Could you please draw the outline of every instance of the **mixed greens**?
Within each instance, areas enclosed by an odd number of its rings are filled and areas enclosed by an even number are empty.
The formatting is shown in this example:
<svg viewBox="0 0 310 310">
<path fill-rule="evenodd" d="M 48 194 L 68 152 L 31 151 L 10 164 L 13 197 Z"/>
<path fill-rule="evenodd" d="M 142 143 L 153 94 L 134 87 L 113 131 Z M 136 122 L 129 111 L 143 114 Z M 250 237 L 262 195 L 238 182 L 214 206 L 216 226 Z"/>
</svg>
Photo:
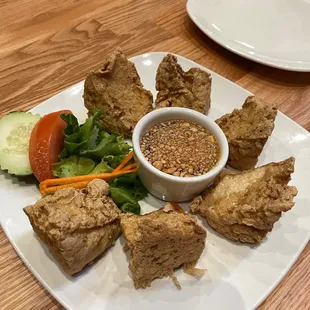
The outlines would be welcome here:
<svg viewBox="0 0 310 310">
<path fill-rule="evenodd" d="M 93 115 L 86 120 L 84 124 L 79 125 L 77 118 L 72 114 L 62 114 L 61 118 L 67 123 L 67 127 L 63 131 L 65 138 L 65 147 L 60 156 L 61 159 L 66 158 L 72 155 L 75 155 L 92 159 L 95 161 L 99 161 L 103 160 L 110 164 L 117 166 L 128 153 L 131 148 L 124 140 L 123 136 L 119 136 L 114 134 L 110 134 L 104 130 L 97 120 L 103 112 L 102 110 L 96 110 Z M 106 160 L 104 159 L 108 156 L 110 157 Z"/>
<path fill-rule="evenodd" d="M 97 110 L 94 114 L 87 119 L 84 124 L 79 125 L 77 118 L 72 114 L 62 114 L 61 118 L 66 122 L 67 126 L 63 132 L 65 137 L 63 150 L 59 156 L 60 162 L 53 164 L 52 171 L 53 175 L 60 178 L 102 173 L 111 172 L 117 167 L 131 150 L 131 146 L 125 142 L 123 136 L 107 133 L 99 123 L 98 119 L 103 112 L 102 110 Z M 111 197 L 118 206 L 122 212 L 128 212 L 140 214 L 140 206 L 138 202 L 148 194 L 140 181 L 136 173 L 129 173 L 115 178 L 110 184 L 110 191 Z"/>
</svg>

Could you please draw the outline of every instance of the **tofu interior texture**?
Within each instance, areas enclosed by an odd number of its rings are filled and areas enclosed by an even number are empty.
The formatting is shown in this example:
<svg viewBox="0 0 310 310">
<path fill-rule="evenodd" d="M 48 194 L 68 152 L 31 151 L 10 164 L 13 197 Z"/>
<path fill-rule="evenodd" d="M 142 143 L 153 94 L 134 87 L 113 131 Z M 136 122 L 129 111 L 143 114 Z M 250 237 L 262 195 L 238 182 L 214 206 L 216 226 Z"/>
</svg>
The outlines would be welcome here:
<svg viewBox="0 0 310 310">
<path fill-rule="evenodd" d="M 124 236 L 131 251 L 131 255 L 129 268 L 132 273 L 135 289 L 148 287 L 155 278 L 160 278 L 168 276 L 172 276 L 174 269 L 184 265 L 196 263 L 200 256 L 205 246 L 206 234 L 206 230 L 198 224 L 196 217 L 189 215 L 176 212 L 169 208 L 165 208 L 140 216 L 126 214 L 121 216 L 121 228 Z"/>
</svg>

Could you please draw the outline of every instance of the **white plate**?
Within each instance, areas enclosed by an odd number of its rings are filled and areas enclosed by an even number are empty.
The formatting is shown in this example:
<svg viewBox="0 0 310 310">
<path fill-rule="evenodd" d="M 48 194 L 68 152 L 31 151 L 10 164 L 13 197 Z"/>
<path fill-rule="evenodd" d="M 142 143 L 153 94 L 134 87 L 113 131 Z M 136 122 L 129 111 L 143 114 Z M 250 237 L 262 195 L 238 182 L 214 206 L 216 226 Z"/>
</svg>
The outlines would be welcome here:
<svg viewBox="0 0 310 310">
<path fill-rule="evenodd" d="M 226 48 L 244 57 L 270 66 L 293 71 L 310 71 L 310 0 L 262 0 L 258 1 L 252 0 L 188 0 L 187 5 L 187 11 L 190 17 L 197 26 L 207 35 L 216 42 Z"/>
<path fill-rule="evenodd" d="M 21 209 L 25 206 L 33 203 L 41 197 L 36 187 L 30 182 L 21 181 L 4 173 L 0 174 L 1 225 L 19 255 L 34 274 L 55 298 L 69 309 L 97 309 L 146 310 L 171 309 L 186 310 L 190 309 L 203 310 L 253 309 L 267 296 L 294 263 L 309 239 L 310 210 L 309 206 L 310 194 L 307 181 L 310 174 L 310 135 L 301 127 L 279 112 L 276 121 L 276 127 L 260 158 L 259 164 L 282 160 L 292 155 L 296 156 L 296 170 L 291 183 L 298 187 L 299 193 L 296 199 L 296 206 L 276 223 L 273 231 L 262 245 L 258 247 L 237 244 L 229 241 L 216 234 L 212 229 L 208 228 L 208 232 L 206 248 L 199 263 L 199 267 L 208 269 L 207 275 L 199 281 L 181 271 L 175 272 L 184 290 L 178 291 L 168 278 L 155 280 L 150 288 L 136 291 L 128 272 L 128 262 L 122 250 L 122 237 L 117 241 L 116 245 L 100 260 L 77 277 L 71 278 L 62 273 L 45 247 L 36 237 L 27 218 Z M 211 72 L 213 80 L 212 91 L 212 106 L 209 115 L 214 119 L 241 106 L 250 93 L 216 74 Z M 82 100 L 83 83 L 80 83 L 57 95 L 33 109 L 33 112 L 43 114 L 62 109 L 70 109 L 82 120 L 87 116 Z M 156 70 L 165 53 L 149 53 L 133 58 L 144 85 L 155 94 L 155 78 Z M 149 196 L 142 204 L 143 211 L 147 212 L 164 205 L 161 201 Z M 178 56 L 181 66 L 185 69 L 196 66 L 209 71 L 198 64 Z"/>
</svg>

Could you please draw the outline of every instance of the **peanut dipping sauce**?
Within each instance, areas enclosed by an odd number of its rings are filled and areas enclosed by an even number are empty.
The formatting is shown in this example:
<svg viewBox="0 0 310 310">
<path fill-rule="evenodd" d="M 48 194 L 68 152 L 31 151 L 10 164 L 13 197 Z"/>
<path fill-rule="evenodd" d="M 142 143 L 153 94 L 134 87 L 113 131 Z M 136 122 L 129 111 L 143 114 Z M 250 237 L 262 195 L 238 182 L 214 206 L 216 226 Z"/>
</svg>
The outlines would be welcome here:
<svg viewBox="0 0 310 310">
<path fill-rule="evenodd" d="M 157 124 L 151 127 L 143 136 L 141 142 L 141 150 L 146 159 L 156 168 L 164 172 L 175 176 L 186 177 L 191 177 L 203 175 L 215 167 L 219 159 L 220 151 L 218 143 L 211 133 L 205 128 L 195 123 L 184 120 L 169 120 Z"/>
</svg>

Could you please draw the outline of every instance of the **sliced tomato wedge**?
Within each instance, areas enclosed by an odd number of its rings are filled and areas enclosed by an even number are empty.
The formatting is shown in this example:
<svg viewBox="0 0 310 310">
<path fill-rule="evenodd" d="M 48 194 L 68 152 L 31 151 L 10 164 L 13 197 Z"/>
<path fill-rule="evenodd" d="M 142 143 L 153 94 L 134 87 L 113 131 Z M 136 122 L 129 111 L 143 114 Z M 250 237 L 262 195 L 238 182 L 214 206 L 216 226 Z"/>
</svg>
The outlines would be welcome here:
<svg viewBox="0 0 310 310">
<path fill-rule="evenodd" d="M 61 114 L 72 114 L 71 110 L 63 110 L 55 112 L 46 115 L 39 120 L 34 127 L 31 134 L 30 140 L 29 151 L 29 155 L 30 163 L 33 173 L 37 179 L 41 182 L 47 179 L 53 178 L 52 171 L 52 164 L 59 161 L 58 156 L 64 147 L 64 136 L 62 132 L 66 125 L 66 124 L 60 117 Z"/>
</svg>

